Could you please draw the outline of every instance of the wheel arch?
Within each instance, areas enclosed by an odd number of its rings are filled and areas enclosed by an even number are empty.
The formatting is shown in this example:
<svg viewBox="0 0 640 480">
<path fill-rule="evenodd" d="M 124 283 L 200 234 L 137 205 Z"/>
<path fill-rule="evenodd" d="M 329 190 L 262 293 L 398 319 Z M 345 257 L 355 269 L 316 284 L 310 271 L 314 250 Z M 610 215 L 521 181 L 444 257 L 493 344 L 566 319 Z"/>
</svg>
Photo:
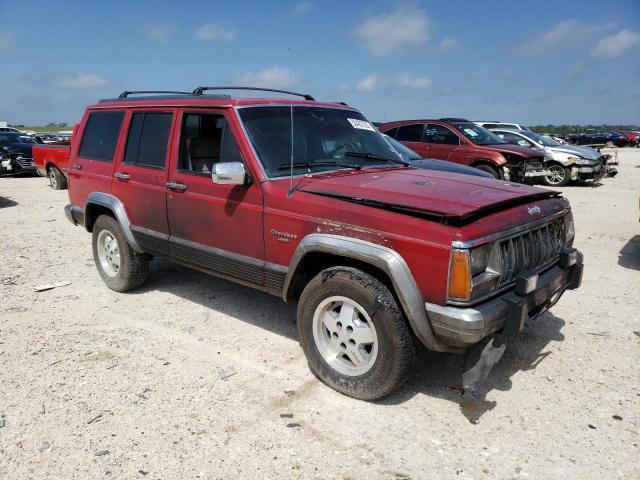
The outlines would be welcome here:
<svg viewBox="0 0 640 480">
<path fill-rule="evenodd" d="M 283 299 L 288 302 L 297 300 L 308 281 L 324 269 L 334 266 L 346 266 L 359 268 L 377 278 L 387 286 L 398 302 L 414 333 L 427 348 L 437 351 L 457 352 L 458 351 L 438 341 L 434 334 L 426 314 L 424 300 L 412 275 L 404 259 L 395 251 L 386 247 L 358 239 L 328 234 L 312 234 L 305 237 L 299 244 L 289 265 L 283 288 Z"/>
<path fill-rule="evenodd" d="M 84 216 L 85 229 L 91 233 L 96 220 L 101 214 L 108 214 L 114 217 L 120 224 L 127 240 L 132 249 L 139 253 L 144 253 L 136 241 L 131 228 L 131 224 L 121 201 L 115 196 L 100 192 L 93 192 L 88 197 L 85 205 Z"/>
</svg>

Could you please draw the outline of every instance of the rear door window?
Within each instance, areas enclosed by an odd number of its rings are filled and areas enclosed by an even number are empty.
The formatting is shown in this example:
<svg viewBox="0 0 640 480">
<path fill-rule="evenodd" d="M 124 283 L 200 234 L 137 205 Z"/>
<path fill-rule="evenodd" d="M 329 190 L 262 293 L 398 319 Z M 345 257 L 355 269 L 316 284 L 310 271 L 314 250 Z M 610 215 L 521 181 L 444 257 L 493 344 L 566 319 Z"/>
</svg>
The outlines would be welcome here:
<svg viewBox="0 0 640 480">
<path fill-rule="evenodd" d="M 451 145 L 460 145 L 460 139 L 456 134 L 446 127 L 438 124 L 428 124 L 425 129 L 424 138 L 424 142 L 427 143 Z"/>
<path fill-rule="evenodd" d="M 400 141 L 413 142 L 422 142 L 424 126 L 423 124 L 411 124 L 409 125 L 405 125 L 398 128 L 396 139 Z"/>
<path fill-rule="evenodd" d="M 166 155 L 172 121 L 172 113 L 164 112 L 148 112 L 144 113 L 135 113 L 132 115 L 124 158 L 124 163 L 155 168 L 164 168 L 166 159 Z"/>
<path fill-rule="evenodd" d="M 92 112 L 89 116 L 84 131 L 79 151 L 79 157 L 107 162 L 112 162 L 124 116 L 124 111 L 106 111 L 104 112 Z"/>
</svg>

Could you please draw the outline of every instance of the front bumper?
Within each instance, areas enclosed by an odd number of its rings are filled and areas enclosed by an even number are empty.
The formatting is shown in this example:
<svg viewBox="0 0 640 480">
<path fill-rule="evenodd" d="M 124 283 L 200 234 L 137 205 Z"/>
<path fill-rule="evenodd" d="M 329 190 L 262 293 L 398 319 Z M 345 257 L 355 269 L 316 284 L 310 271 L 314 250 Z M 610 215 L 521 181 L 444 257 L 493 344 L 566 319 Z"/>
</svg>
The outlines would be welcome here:
<svg viewBox="0 0 640 480">
<path fill-rule="evenodd" d="M 29 157 L 17 156 L 18 157 L 4 158 L 0 161 L 0 170 L 13 173 L 36 171 L 36 167 L 34 163 L 33 158 Z"/>
<path fill-rule="evenodd" d="M 583 269 L 582 255 L 575 249 L 566 249 L 557 264 L 539 275 L 521 276 L 513 289 L 502 295 L 473 307 L 456 307 L 425 303 L 428 318 L 437 337 L 444 343 L 453 347 L 464 348 L 479 342 L 491 334 L 504 328 L 506 332 L 517 335 L 527 319 L 534 319 L 553 305 L 566 290 L 580 287 Z M 536 284 L 528 294 L 522 285 L 532 285 L 531 280 Z"/>
</svg>

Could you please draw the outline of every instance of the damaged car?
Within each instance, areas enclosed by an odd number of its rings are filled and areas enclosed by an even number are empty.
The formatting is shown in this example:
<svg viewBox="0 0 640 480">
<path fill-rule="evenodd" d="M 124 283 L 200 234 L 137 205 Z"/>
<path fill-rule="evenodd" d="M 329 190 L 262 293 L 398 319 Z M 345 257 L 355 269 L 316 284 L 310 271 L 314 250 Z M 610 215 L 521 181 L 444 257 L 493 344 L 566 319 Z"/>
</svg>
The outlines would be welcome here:
<svg viewBox="0 0 640 480">
<path fill-rule="evenodd" d="M 145 284 L 153 258 L 163 258 L 279 297 L 286 302 L 297 303 L 297 335 L 311 371 L 325 384 L 346 395 L 367 401 L 382 398 L 398 389 L 410 373 L 419 344 L 432 351 L 462 354 L 485 340 L 495 340 L 463 379 L 464 391 L 472 393 L 508 345 L 517 341 L 526 321 L 532 322 L 555 304 L 566 291 L 580 287 L 584 257 L 573 245 L 575 233 L 571 208 L 559 192 L 482 177 L 418 168 L 402 158 L 359 110 L 343 104 L 316 101 L 312 96 L 271 89 L 205 86 L 188 93 L 126 92 L 88 107 L 75 131 L 69 166 L 69 203 L 64 209 L 69 222 L 89 232 L 95 266 L 106 287 L 118 292 L 129 292 Z M 280 98 L 246 97 L 247 90 L 281 94 Z"/>
<path fill-rule="evenodd" d="M 32 149 L 36 142 L 31 136 L 19 133 L 9 132 L 0 132 L 0 174 L 32 173 L 36 171 L 33 160 Z"/>
<path fill-rule="evenodd" d="M 521 183 L 535 183 L 548 174 L 544 166 L 544 153 L 525 147 L 510 145 L 485 128 L 464 119 L 454 118 L 435 120 L 407 120 L 384 123 L 379 126 L 380 131 L 399 141 L 422 157 L 442 160 L 472 167 L 491 174 L 494 178 Z"/>
<path fill-rule="evenodd" d="M 499 137 L 510 144 L 536 149 L 546 154 L 546 169 L 550 173 L 542 178 L 542 182 L 548 186 L 560 187 L 566 185 L 571 181 L 591 181 L 595 183 L 601 179 L 608 171 L 607 162 L 609 155 L 603 154 L 595 148 L 570 145 L 562 145 L 548 138 L 531 131 L 498 128 L 490 130 Z"/>
</svg>

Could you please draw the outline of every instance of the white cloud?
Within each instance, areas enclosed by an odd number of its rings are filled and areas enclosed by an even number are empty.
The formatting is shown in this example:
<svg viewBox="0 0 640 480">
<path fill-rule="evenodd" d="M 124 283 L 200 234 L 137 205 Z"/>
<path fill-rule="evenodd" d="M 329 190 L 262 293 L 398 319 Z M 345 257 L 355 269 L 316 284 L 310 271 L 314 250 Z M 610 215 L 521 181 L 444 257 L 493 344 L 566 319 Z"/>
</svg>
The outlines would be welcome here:
<svg viewBox="0 0 640 480">
<path fill-rule="evenodd" d="M 444 37 L 440 42 L 438 46 L 439 50 L 442 52 L 446 52 L 456 48 L 458 45 L 458 40 L 452 37 Z"/>
<path fill-rule="evenodd" d="M 313 2 L 309 0 L 304 0 L 306 1 L 301 1 L 297 3 L 293 6 L 291 10 L 293 14 L 299 15 L 303 15 L 309 13 L 313 8 Z"/>
<path fill-rule="evenodd" d="M 397 75 L 377 74 L 370 74 L 355 84 L 355 90 L 369 93 L 378 90 L 401 88 L 406 89 L 412 89 L 417 90 L 430 88 L 432 84 L 431 78 L 419 76 L 414 76 L 408 73 L 402 73 Z M 349 87 L 343 84 L 338 87 L 342 90 L 347 90 Z"/>
<path fill-rule="evenodd" d="M 424 11 L 402 8 L 392 13 L 383 14 L 364 20 L 355 30 L 354 36 L 359 40 L 360 46 L 376 56 L 386 56 L 396 53 L 401 53 L 408 50 L 417 49 L 425 45 L 429 39 L 429 29 L 431 21 Z"/>
<path fill-rule="evenodd" d="M 231 41 L 235 39 L 237 35 L 237 30 L 229 30 L 225 29 L 214 23 L 210 23 L 203 26 L 196 31 L 196 35 L 200 40 L 207 41 Z"/>
<path fill-rule="evenodd" d="M 273 66 L 256 72 L 251 72 L 236 74 L 235 79 L 240 83 L 249 86 L 273 88 L 286 88 L 294 86 L 298 82 L 298 77 L 290 69 L 277 66 Z"/>
<path fill-rule="evenodd" d="M 377 75 L 370 75 L 358 82 L 355 87 L 357 91 L 366 92 L 371 92 L 375 90 L 378 82 Z"/>
<path fill-rule="evenodd" d="M 432 82 L 430 78 L 426 77 L 415 77 L 407 73 L 403 73 L 398 76 L 396 80 L 398 86 L 405 88 L 418 89 L 424 89 L 428 88 L 432 86 Z"/>
<path fill-rule="evenodd" d="M 0 32 L 0 50 L 5 50 L 9 49 L 13 46 L 14 42 L 14 35 L 10 32 Z"/>
<path fill-rule="evenodd" d="M 53 81 L 54 86 L 65 88 L 94 88 L 104 86 L 108 83 L 106 80 L 95 74 L 85 73 L 71 73 L 58 76 Z"/>
<path fill-rule="evenodd" d="M 148 22 L 143 25 L 142 29 L 147 36 L 151 39 L 155 41 L 162 42 L 167 42 L 172 35 L 176 29 L 172 25 L 161 23 L 156 23 Z"/>
<path fill-rule="evenodd" d="M 624 29 L 617 33 L 600 39 L 593 51 L 593 55 L 597 57 L 610 58 L 620 57 L 627 49 L 638 46 L 640 45 L 640 33 L 639 33 Z"/>
<path fill-rule="evenodd" d="M 569 19 L 558 23 L 548 31 L 538 37 L 514 47 L 514 53 L 524 56 L 537 55 L 541 55 L 554 48 L 568 39 L 574 37 L 581 27 L 580 22 L 574 19 Z"/>
</svg>

